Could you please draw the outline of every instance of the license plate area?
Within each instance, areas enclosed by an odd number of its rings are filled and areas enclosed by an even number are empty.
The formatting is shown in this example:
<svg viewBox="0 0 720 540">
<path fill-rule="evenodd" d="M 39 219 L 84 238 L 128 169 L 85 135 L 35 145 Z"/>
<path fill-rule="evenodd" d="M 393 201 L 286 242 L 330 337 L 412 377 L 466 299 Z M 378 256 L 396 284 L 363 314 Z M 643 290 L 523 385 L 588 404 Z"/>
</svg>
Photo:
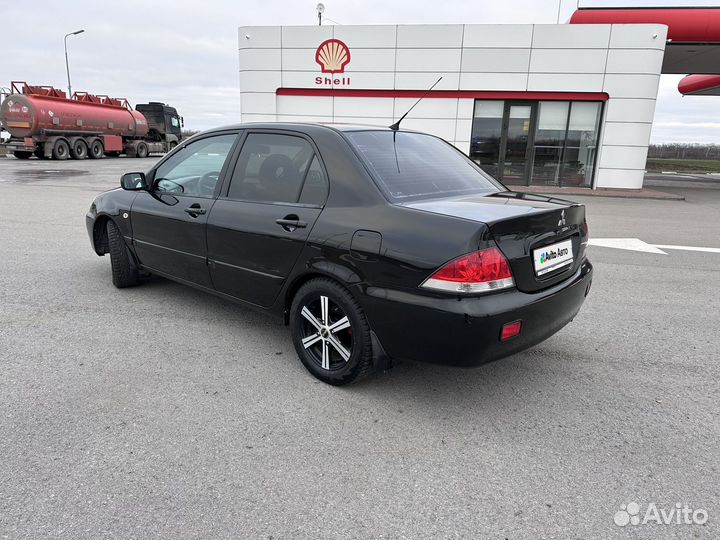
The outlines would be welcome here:
<svg viewBox="0 0 720 540">
<path fill-rule="evenodd" d="M 572 240 L 570 239 L 533 250 L 533 260 L 535 275 L 539 277 L 550 274 L 573 264 L 574 258 Z"/>
</svg>

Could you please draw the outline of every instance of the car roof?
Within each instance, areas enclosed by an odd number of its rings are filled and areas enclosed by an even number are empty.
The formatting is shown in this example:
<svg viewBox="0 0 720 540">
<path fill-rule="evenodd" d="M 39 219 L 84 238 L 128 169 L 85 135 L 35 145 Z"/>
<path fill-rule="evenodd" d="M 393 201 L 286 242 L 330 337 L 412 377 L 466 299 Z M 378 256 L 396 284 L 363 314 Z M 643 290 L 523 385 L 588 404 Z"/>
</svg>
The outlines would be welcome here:
<svg viewBox="0 0 720 540">
<path fill-rule="evenodd" d="M 307 131 L 314 130 L 321 128 L 342 132 L 363 131 L 391 131 L 388 126 L 384 126 L 365 124 L 327 123 L 309 122 L 249 122 L 224 126 L 204 131 L 203 133 L 208 133 L 233 129 L 247 129 L 251 128 L 258 129 L 292 130 L 297 131 Z M 411 131 L 409 130 L 398 130 L 401 131 Z"/>
</svg>

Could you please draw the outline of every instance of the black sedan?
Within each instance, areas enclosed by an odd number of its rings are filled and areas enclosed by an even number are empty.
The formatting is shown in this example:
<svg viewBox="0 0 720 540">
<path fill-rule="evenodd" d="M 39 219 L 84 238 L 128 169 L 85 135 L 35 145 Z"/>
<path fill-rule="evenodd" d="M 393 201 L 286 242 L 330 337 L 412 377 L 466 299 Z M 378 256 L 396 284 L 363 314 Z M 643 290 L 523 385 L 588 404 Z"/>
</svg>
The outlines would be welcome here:
<svg viewBox="0 0 720 540">
<path fill-rule="evenodd" d="M 121 188 L 97 196 L 87 215 L 87 228 L 96 254 L 110 254 L 113 284 L 118 287 L 136 286 L 146 274 L 156 274 L 283 317 L 290 330 L 300 360 L 313 375 L 330 384 L 347 384 L 374 370 L 388 368 L 394 359 L 411 359 L 465 366 L 477 365 L 521 351 L 553 335 L 575 317 L 591 287 L 592 267 L 585 254 L 588 235 L 584 206 L 562 200 L 509 191 L 451 145 L 433 136 L 412 131 L 352 126 L 343 127 L 306 124 L 250 124 L 208 131 L 187 140 L 145 173 L 127 173 L 121 178 Z"/>
</svg>

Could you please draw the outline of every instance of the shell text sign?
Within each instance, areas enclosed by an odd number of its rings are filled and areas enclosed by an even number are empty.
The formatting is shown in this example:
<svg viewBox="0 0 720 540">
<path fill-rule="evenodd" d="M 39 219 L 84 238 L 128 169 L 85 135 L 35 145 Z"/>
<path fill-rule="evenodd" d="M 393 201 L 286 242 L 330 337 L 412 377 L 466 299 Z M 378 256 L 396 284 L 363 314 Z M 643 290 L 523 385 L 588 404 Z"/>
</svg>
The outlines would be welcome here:
<svg viewBox="0 0 720 540">
<path fill-rule="evenodd" d="M 316 61 L 321 67 L 322 73 L 343 73 L 346 65 L 350 62 L 351 56 L 348 47 L 341 41 L 337 39 L 330 39 L 323 42 L 317 49 L 315 57 Z"/>
</svg>

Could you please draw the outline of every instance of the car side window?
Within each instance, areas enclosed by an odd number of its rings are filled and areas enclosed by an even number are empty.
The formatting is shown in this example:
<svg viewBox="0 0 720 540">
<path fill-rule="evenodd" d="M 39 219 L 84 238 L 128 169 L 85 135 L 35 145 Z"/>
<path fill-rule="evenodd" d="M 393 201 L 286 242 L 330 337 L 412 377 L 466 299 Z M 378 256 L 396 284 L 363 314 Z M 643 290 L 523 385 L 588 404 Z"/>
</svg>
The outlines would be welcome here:
<svg viewBox="0 0 720 540">
<path fill-rule="evenodd" d="M 237 137 L 237 133 L 204 138 L 190 143 L 172 156 L 156 170 L 154 178 L 155 190 L 159 192 L 185 196 L 212 198 L 223 166 Z"/>
<path fill-rule="evenodd" d="M 299 203 L 322 206 L 327 198 L 328 190 L 328 183 L 324 171 L 321 166 L 318 157 L 314 156 L 306 176 L 299 199 Z"/>
<path fill-rule="evenodd" d="M 309 167 L 314 157 L 314 151 L 311 145 L 301 137 L 281 134 L 251 133 L 247 138 L 240 153 L 231 181 L 228 194 L 228 198 L 250 201 L 265 202 L 296 203 L 300 197 L 300 192 Z"/>
</svg>

